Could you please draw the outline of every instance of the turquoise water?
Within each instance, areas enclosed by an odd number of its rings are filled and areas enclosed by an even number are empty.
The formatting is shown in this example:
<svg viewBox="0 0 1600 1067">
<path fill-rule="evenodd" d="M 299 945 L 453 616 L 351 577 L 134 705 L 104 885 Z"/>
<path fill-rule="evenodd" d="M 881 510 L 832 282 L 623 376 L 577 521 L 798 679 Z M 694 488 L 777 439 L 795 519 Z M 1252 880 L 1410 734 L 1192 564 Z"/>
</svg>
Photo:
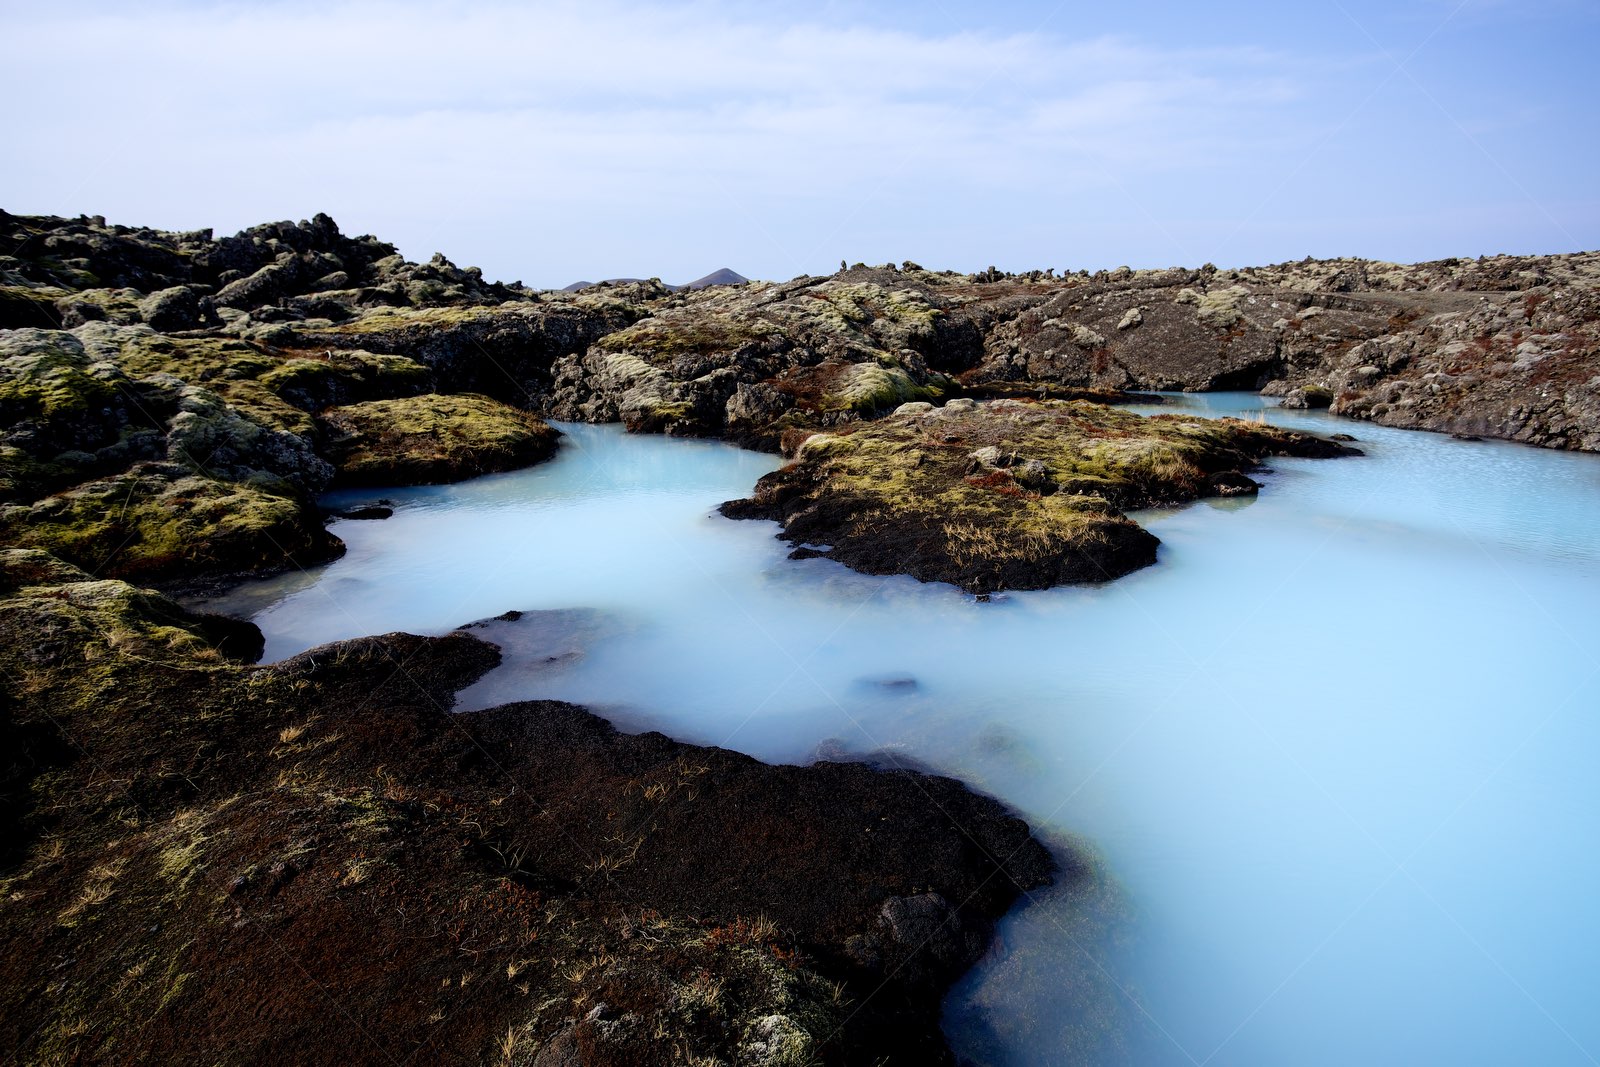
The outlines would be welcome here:
<svg viewBox="0 0 1600 1067">
<path fill-rule="evenodd" d="M 861 576 L 825 560 L 789 561 L 771 523 L 733 523 L 713 514 L 718 501 L 744 494 L 774 460 L 715 444 L 627 436 L 610 427 L 569 426 L 560 458 L 544 467 L 453 486 L 338 495 L 336 505 L 392 499 L 393 519 L 335 525 L 351 550 L 332 566 L 244 589 L 216 606 L 255 617 L 274 659 L 335 638 L 400 629 L 431 633 L 513 609 L 542 612 L 493 631 L 509 662 L 463 695 L 464 709 L 537 694 L 581 702 L 624 724 L 797 763 L 823 752 L 885 753 L 967 778 L 1092 857 L 1091 873 L 1020 908 L 1004 923 L 998 947 L 948 1001 L 946 1026 L 959 1050 L 979 1063 L 1284 1064 L 1584 1064 L 1600 1054 L 1600 775 L 1600 458 L 1401 431 L 1269 408 L 1251 394 L 1173 397 L 1171 405 L 1356 435 L 1367 457 L 1337 461 L 1277 460 L 1259 498 L 1142 515 L 1163 541 L 1158 565 L 1107 586 L 1015 594 L 984 605 L 952 588 Z"/>
</svg>

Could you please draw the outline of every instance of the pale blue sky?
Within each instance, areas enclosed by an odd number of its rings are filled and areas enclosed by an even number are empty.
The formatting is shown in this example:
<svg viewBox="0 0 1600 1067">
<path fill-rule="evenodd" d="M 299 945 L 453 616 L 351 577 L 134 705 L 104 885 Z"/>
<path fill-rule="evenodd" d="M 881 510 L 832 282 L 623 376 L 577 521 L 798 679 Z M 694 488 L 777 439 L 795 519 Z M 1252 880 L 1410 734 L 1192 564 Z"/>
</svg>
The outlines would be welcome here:
<svg viewBox="0 0 1600 1067">
<path fill-rule="evenodd" d="M 1569 0 L 1312 0 L 1303 4 L 890 2 L 425 4 L 327 1 L 315 3 L 0 4 L 9 41 L 0 86 L 8 101 L 0 205 L 15 212 L 100 213 L 115 221 L 230 232 L 253 222 L 330 212 L 348 232 L 375 232 L 420 259 L 437 250 L 495 277 L 545 285 L 628 273 L 686 280 L 723 265 L 760 278 L 827 272 L 840 262 L 902 260 L 966 270 L 1261 263 L 1342 253 L 1397 260 L 1600 248 L 1599 4 Z"/>
</svg>

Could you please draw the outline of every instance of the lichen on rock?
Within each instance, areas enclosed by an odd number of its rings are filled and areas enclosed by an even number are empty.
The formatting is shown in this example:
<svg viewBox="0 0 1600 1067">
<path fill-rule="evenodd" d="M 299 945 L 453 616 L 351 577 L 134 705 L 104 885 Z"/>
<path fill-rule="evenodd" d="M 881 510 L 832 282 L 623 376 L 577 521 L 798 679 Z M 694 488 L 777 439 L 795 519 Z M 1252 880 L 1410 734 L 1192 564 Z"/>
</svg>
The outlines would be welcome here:
<svg viewBox="0 0 1600 1067">
<path fill-rule="evenodd" d="M 288 565 L 321 562 L 342 551 L 338 541 L 324 531 L 319 517 L 287 483 L 264 476 L 241 482 L 206 477 L 178 464 L 141 463 L 118 475 L 78 486 L 29 505 L 0 508 L 0 540 L 15 546 L 45 549 L 93 574 L 150 580 L 279 570 Z"/>
<path fill-rule="evenodd" d="M 1155 561 L 1156 538 L 1121 513 L 1126 509 L 1254 490 L 1244 473 L 1267 454 L 1344 455 L 1353 450 L 1315 437 L 1254 423 L 1173 416 L 1145 417 L 1102 405 L 1076 401 L 955 400 L 938 409 L 909 408 L 885 419 L 810 436 L 798 445 L 794 463 L 761 479 L 752 498 L 723 505 L 725 515 L 778 519 L 783 537 L 800 545 L 827 544 L 829 549 L 798 548 L 796 556 L 823 555 L 870 574 L 903 573 L 980 592 L 1110 580 Z"/>
<path fill-rule="evenodd" d="M 541 420 L 526 412 L 483 396 L 426 394 L 325 409 L 320 416 L 330 438 L 328 447 L 336 462 L 339 482 L 346 485 L 395 485 L 451 482 L 532 464 L 555 454 L 559 432 Z"/>
</svg>

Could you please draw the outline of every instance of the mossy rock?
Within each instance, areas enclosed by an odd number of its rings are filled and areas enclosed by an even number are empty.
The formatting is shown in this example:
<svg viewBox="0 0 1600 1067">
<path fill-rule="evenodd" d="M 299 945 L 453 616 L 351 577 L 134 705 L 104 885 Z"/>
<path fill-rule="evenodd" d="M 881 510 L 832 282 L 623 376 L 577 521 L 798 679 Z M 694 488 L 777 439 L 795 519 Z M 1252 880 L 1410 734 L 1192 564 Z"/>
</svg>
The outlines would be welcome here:
<svg viewBox="0 0 1600 1067">
<path fill-rule="evenodd" d="M 91 323 L 77 329 L 75 333 L 89 349 L 103 358 L 111 358 L 132 378 L 167 372 L 187 381 L 210 384 L 214 380 L 255 379 L 281 361 L 246 341 L 228 337 L 173 337 L 159 333 L 147 326 L 119 326 L 107 323 Z"/>
<path fill-rule="evenodd" d="M 34 549 L 0 548 L 0 591 L 9 591 L 30 586 L 55 585 L 89 580 L 90 576 L 79 568 L 63 561 L 43 550 Z"/>
<path fill-rule="evenodd" d="M 259 376 L 259 383 L 275 395 L 307 411 L 316 412 L 328 407 L 417 394 L 427 391 L 431 376 L 427 367 L 405 356 L 372 353 L 360 350 L 336 350 L 319 353 L 296 355 L 283 361 Z"/>
<path fill-rule="evenodd" d="M 55 303 L 56 299 L 65 295 L 64 291 L 54 289 L 44 290 L 12 285 L 0 285 L 0 329 L 12 329 L 28 327 L 55 328 L 61 325 L 62 316 Z"/>
<path fill-rule="evenodd" d="M 80 420 L 115 402 L 117 389 L 105 376 L 92 369 L 93 358 L 75 336 L 65 331 L 28 329 L 10 332 L 0 344 L 0 423 L 8 424 L 31 418 L 50 420 Z"/>
<path fill-rule="evenodd" d="M 304 436 L 316 431 L 312 414 L 328 406 L 419 393 L 428 388 L 429 369 L 408 358 L 357 351 L 282 351 L 230 337 L 168 337 L 144 327 L 118 328 L 95 323 L 78 331 L 92 352 L 111 359 L 133 379 L 164 373 L 193 384 L 201 384 L 219 395 L 244 416 L 268 428 Z"/>
<path fill-rule="evenodd" d="M 503 307 L 467 306 L 416 307 L 382 307 L 374 309 L 357 319 L 329 327 L 324 333 L 338 335 L 379 334 L 421 328 L 443 328 L 469 323 L 491 321 Z"/>
<path fill-rule="evenodd" d="M 931 402 L 942 399 L 947 392 L 941 379 L 929 384 L 919 384 L 904 368 L 876 363 L 863 363 L 852 366 L 841 375 L 831 392 L 823 397 L 822 411 L 850 411 L 865 417 L 891 410 L 903 403 L 919 401 Z"/>
<path fill-rule="evenodd" d="M 329 450 L 338 468 L 337 482 L 347 485 L 441 484 L 529 465 L 554 455 L 560 433 L 531 414 L 481 395 L 427 395 L 376 401 L 329 409 L 321 414 L 329 435 Z"/>
<path fill-rule="evenodd" d="M 82 464 L 65 461 L 81 457 L 92 462 L 94 457 L 82 453 L 60 454 L 54 458 L 38 458 L 26 450 L 10 445 L 0 445 L 0 503 L 28 504 L 53 491 L 86 477 Z"/>
<path fill-rule="evenodd" d="M 732 352 L 745 346 L 766 344 L 778 339 L 779 331 L 773 324 L 754 318 L 741 319 L 699 308 L 674 312 L 646 320 L 602 338 L 597 344 L 603 351 L 629 354 L 654 365 L 669 363 L 677 357 Z"/>
<path fill-rule="evenodd" d="M 1170 416 L 1145 417 L 1102 405 L 1082 402 L 1002 400 L 979 404 L 963 399 L 931 411 L 913 410 L 804 439 L 793 464 L 762 479 L 752 499 L 724 504 L 725 515 L 774 519 L 784 524 L 780 536 L 797 543 L 829 546 L 796 549 L 798 556 L 824 555 L 871 574 L 903 573 L 980 592 L 1110 580 L 1154 562 L 1157 540 L 1120 510 L 1253 491 L 1256 484 L 1243 474 L 1268 454 L 1331 456 L 1351 453 L 1336 443 L 1262 424 Z"/>
<path fill-rule="evenodd" d="M 27 506 L 0 510 L 0 539 L 15 547 L 43 549 L 97 576 L 160 580 L 270 572 L 326 560 L 340 551 L 340 543 L 325 532 L 314 510 L 284 483 L 265 480 L 260 484 L 220 481 L 196 475 L 177 465 L 146 463 L 114 477 L 82 485 Z"/>
<path fill-rule="evenodd" d="M 98 321 L 121 325 L 140 325 L 143 320 L 140 304 L 143 294 L 134 289 L 91 288 L 67 294 L 57 299 L 55 306 L 59 313 L 60 325 L 71 328 Z"/>
<path fill-rule="evenodd" d="M 82 634 L 123 652 L 213 664 L 221 657 L 252 663 L 264 647 L 261 631 L 251 623 L 186 610 L 164 595 L 120 580 L 96 578 L 46 552 L 32 549 L 0 549 L 0 596 L 7 597 L 5 603 L 33 615 L 42 639 L 34 652 L 37 659 L 48 662 L 61 645 L 65 630 L 79 628 Z"/>
</svg>

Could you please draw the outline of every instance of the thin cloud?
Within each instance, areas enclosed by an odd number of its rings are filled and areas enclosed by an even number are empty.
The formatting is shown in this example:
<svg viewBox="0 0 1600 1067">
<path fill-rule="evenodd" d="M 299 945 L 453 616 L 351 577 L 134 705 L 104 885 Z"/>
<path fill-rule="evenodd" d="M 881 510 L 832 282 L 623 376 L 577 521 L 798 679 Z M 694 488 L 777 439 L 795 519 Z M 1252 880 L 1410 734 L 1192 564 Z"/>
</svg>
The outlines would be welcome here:
<svg viewBox="0 0 1600 1067">
<path fill-rule="evenodd" d="M 916 258 L 969 267 L 1029 255 L 1009 266 L 1060 265 L 1059 250 L 1135 262 L 1207 254 L 1204 239 L 1174 243 L 1201 203 L 1223 215 L 1249 210 L 1239 188 L 1311 149 L 1347 103 L 1329 84 L 1350 76 L 1352 57 L 1291 55 L 1260 47 L 1178 48 L 1129 36 L 1022 35 L 795 21 L 743 6 L 627 4 L 341 4 L 175 5 L 73 12 L 37 6 L 10 18 L 11 58 L 0 80 L 13 99 L 39 97 L 30 87 L 49 85 L 49 106 L 15 111 L 7 136 L 20 165 L 1 178 L 11 210 L 95 211 L 132 222 L 226 228 L 327 209 L 349 228 L 377 232 L 419 256 L 439 248 L 494 275 L 557 285 L 574 277 L 643 272 L 690 278 L 720 264 L 774 277 L 829 268 L 840 258 Z M 1104 222 L 1117 204 L 1147 220 L 1107 252 Z M 64 78 L 55 41 L 72 40 L 73 76 Z"/>
</svg>

